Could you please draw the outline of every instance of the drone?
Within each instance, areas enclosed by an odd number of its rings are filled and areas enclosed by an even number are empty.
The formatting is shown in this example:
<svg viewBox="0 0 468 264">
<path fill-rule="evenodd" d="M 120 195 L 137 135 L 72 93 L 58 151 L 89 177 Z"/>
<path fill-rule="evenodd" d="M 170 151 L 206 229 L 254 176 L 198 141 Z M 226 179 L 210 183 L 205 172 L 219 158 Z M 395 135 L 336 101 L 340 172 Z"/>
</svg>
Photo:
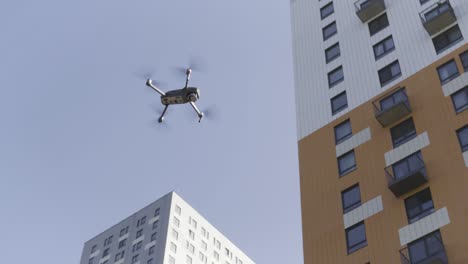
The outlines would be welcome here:
<svg viewBox="0 0 468 264">
<path fill-rule="evenodd" d="M 191 77 L 192 72 L 192 68 L 187 68 L 185 72 L 186 76 L 185 87 L 181 89 L 173 90 L 166 92 L 164 92 L 155 85 L 151 79 L 147 79 L 146 85 L 161 95 L 161 102 L 165 107 L 161 115 L 158 120 L 159 123 L 162 123 L 164 119 L 167 110 L 170 105 L 184 104 L 189 103 L 197 114 L 199 119 L 198 122 L 202 122 L 201 121 L 204 116 L 204 113 L 198 109 L 195 103 L 200 97 L 200 92 L 198 88 L 194 87 L 188 87 L 188 83 Z"/>
</svg>

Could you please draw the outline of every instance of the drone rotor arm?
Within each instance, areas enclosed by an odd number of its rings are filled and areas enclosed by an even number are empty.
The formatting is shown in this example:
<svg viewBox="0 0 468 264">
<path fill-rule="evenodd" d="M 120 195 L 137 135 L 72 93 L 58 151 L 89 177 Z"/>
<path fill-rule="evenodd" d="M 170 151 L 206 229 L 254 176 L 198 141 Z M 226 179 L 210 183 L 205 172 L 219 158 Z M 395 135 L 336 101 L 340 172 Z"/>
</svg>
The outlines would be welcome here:
<svg viewBox="0 0 468 264">
<path fill-rule="evenodd" d="M 153 84 L 151 79 L 148 79 L 146 83 L 146 85 L 154 90 L 162 96 L 166 94 L 161 90 L 158 88 Z"/>
<path fill-rule="evenodd" d="M 194 102 L 189 102 L 197 114 L 199 118 L 199 121 L 197 122 L 201 122 L 202 118 L 204 117 L 204 113 L 200 111 L 197 107 Z"/>
</svg>

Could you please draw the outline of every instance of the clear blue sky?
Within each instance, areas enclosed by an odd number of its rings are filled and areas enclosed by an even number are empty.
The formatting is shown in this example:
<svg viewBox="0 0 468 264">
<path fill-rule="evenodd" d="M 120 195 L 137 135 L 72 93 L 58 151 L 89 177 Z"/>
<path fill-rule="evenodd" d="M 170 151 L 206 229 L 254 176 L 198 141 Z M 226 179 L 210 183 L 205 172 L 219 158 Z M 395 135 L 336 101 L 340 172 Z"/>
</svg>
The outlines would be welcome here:
<svg viewBox="0 0 468 264">
<path fill-rule="evenodd" d="M 74 264 L 79 262 L 83 243 L 95 235 L 170 191 L 175 190 L 259 264 L 302 264 L 302 254 L 299 188 L 289 12 L 289 2 L 285 0 L 243 0 L 231 1 L 209 0 L 77 0 L 7 0 L 0 3 L 0 121 L 0 204 L 2 235 L 0 246 L 2 263 Z M 157 69 L 155 78 L 168 84 L 162 88 L 181 88 L 183 82 L 170 69 L 186 63 L 191 54 L 203 58 L 205 72 L 194 72 L 192 82 L 201 88 L 200 109 L 212 108 L 217 115 L 198 124 L 190 106 L 169 108 L 166 127 L 156 125 L 159 96 L 151 91 L 133 74 L 147 68 Z"/>
</svg>

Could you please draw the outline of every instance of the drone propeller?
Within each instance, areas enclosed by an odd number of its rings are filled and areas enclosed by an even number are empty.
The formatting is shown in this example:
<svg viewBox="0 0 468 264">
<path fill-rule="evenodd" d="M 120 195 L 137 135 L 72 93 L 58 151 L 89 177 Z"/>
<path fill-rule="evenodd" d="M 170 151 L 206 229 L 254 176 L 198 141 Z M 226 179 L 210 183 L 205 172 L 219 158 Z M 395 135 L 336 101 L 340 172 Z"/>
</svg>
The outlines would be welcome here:
<svg viewBox="0 0 468 264">
<path fill-rule="evenodd" d="M 185 66 L 183 66 L 175 67 L 175 71 L 177 75 L 181 75 L 185 76 L 187 74 L 187 70 L 190 69 L 193 71 L 200 72 L 204 72 L 204 64 L 201 59 L 197 57 L 191 56 L 187 65 Z"/>
<path fill-rule="evenodd" d="M 166 86 L 168 85 L 164 82 L 158 81 L 153 79 L 153 78 L 155 71 L 147 70 L 148 69 L 144 70 L 136 71 L 134 74 L 137 78 L 143 81 L 147 81 L 151 79 L 153 84 L 158 87 L 161 88 Z"/>
</svg>

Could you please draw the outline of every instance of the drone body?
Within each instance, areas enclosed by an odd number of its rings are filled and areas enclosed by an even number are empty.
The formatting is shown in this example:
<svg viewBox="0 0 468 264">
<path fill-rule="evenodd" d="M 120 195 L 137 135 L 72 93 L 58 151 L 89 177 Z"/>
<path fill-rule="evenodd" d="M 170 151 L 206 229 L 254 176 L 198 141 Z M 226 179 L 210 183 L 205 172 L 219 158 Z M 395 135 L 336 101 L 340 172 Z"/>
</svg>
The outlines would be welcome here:
<svg viewBox="0 0 468 264">
<path fill-rule="evenodd" d="M 165 107 L 158 121 L 161 123 L 164 119 L 165 114 L 169 106 L 169 105 L 184 104 L 189 103 L 195 111 L 199 118 L 199 123 L 204 115 L 197 107 L 195 103 L 200 97 L 200 92 L 198 88 L 194 87 L 188 87 L 188 83 L 190 79 L 192 71 L 189 67 L 186 71 L 186 78 L 185 87 L 181 89 L 173 90 L 166 93 L 161 90 L 154 85 L 151 79 L 147 79 L 146 85 L 151 88 L 157 92 L 161 95 L 161 102 Z"/>
</svg>

